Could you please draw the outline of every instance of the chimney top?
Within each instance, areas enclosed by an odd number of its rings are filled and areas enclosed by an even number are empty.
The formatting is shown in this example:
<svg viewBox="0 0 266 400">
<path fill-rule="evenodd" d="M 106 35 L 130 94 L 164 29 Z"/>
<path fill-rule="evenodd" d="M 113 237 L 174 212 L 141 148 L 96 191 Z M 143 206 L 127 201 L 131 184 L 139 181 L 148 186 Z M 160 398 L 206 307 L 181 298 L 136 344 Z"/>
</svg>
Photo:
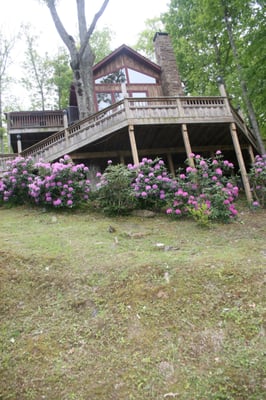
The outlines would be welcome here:
<svg viewBox="0 0 266 400">
<path fill-rule="evenodd" d="M 153 39 L 153 41 L 154 43 L 157 38 L 157 36 L 168 36 L 168 33 L 164 32 L 156 32 Z"/>
</svg>

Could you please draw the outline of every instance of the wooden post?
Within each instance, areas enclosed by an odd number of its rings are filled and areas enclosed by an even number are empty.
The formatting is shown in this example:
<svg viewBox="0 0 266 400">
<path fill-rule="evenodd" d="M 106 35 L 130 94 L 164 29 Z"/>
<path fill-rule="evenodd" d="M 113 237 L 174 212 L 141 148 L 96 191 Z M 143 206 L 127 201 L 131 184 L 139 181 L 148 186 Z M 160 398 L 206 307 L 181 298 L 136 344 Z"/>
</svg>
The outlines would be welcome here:
<svg viewBox="0 0 266 400">
<path fill-rule="evenodd" d="M 17 135 L 17 151 L 19 155 L 22 151 L 22 148 L 21 135 Z"/>
<path fill-rule="evenodd" d="M 186 124 L 182 124 L 182 133 L 185 146 L 185 148 L 189 164 L 189 166 L 194 167 L 195 167 L 194 160 L 190 156 L 192 153 L 192 151 L 190 143 L 188 133 L 187 126 Z"/>
<path fill-rule="evenodd" d="M 68 128 L 68 121 L 67 112 L 65 109 L 63 112 L 63 121 L 64 129 Z"/>
<path fill-rule="evenodd" d="M 134 127 L 133 125 L 129 125 L 128 129 L 130 142 L 132 154 L 133 160 L 133 162 L 135 165 L 139 165 L 139 159 L 138 154 L 135 137 L 134 131 Z"/>
<path fill-rule="evenodd" d="M 252 165 L 255 161 L 255 158 L 252 146 L 250 144 L 248 147 L 248 150 Z"/>
<path fill-rule="evenodd" d="M 229 114 L 231 114 L 231 110 L 230 105 L 228 99 L 227 93 L 226 92 L 224 83 L 221 77 L 218 78 L 218 83 L 219 87 L 220 95 L 225 98 L 225 102 L 226 108 Z"/>
<path fill-rule="evenodd" d="M 125 164 L 125 159 L 123 154 L 120 154 L 120 164 L 124 164 L 123 165 Z"/>
<path fill-rule="evenodd" d="M 240 169 L 240 171 L 244 187 L 244 188 L 248 203 L 251 203 L 253 199 L 252 200 L 252 195 L 250 186 L 244 161 L 242 153 L 237 134 L 236 126 L 233 122 L 230 125 L 230 130 L 234 146 L 235 151 Z"/>
<path fill-rule="evenodd" d="M 175 171 L 173 161 L 172 156 L 169 152 L 167 155 L 167 158 L 170 172 L 173 177 L 175 177 Z"/>
</svg>

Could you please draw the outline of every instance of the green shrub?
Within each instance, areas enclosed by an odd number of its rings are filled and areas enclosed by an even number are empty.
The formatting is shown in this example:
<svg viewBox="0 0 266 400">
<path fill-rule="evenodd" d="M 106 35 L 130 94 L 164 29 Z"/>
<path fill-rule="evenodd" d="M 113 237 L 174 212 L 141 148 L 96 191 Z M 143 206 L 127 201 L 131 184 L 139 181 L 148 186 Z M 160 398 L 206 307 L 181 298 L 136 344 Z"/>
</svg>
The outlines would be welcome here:
<svg viewBox="0 0 266 400">
<path fill-rule="evenodd" d="M 126 215 L 134 209 L 136 205 L 136 199 L 134 195 L 133 190 L 131 186 L 132 178 L 132 172 L 125 166 L 121 164 L 116 165 L 112 165 L 109 160 L 109 164 L 100 179 L 100 183 L 98 184 L 97 197 L 98 204 L 103 211 L 108 215 Z"/>
</svg>

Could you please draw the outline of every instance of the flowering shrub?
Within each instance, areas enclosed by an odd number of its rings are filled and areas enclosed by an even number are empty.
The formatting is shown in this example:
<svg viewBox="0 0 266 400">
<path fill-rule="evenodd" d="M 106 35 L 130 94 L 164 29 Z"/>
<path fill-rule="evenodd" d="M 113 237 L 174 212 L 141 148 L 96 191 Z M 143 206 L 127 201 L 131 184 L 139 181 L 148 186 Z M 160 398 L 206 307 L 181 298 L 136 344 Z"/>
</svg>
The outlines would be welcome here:
<svg viewBox="0 0 266 400">
<path fill-rule="evenodd" d="M 89 169 L 83 164 L 74 165 L 68 155 L 58 161 L 60 162 L 50 163 L 46 163 L 40 162 L 35 164 L 35 166 L 38 171 L 38 175 L 29 186 L 29 194 L 37 204 L 59 207 L 70 208 L 78 206 L 84 201 L 88 200 L 90 188 L 90 181 L 87 177 Z"/>
<path fill-rule="evenodd" d="M 122 164 L 114 165 L 109 161 L 108 165 L 103 174 L 98 174 L 100 181 L 97 186 L 97 191 L 96 193 L 99 207 L 107 214 L 110 215 L 123 215 L 127 214 L 135 208 L 136 203 L 136 199 L 134 195 L 133 191 L 131 187 L 132 177 L 132 171 Z"/>
<path fill-rule="evenodd" d="M 87 200 L 90 189 L 90 182 L 87 178 L 88 168 L 82 164 L 74 165 L 71 161 L 69 156 L 66 156 L 58 162 L 52 163 L 45 163 L 41 162 L 34 164 L 31 159 L 26 159 L 19 157 L 10 163 L 9 169 L 0 183 L 0 198 L 5 202 L 11 201 L 22 204 L 33 200 L 35 204 L 57 207 L 65 207 L 70 208 L 78 206 L 82 202 Z"/>
<path fill-rule="evenodd" d="M 143 158 L 140 164 L 137 166 L 128 165 L 128 169 L 135 171 L 136 175 L 132 185 L 135 195 L 138 200 L 138 206 L 141 208 L 156 209 L 160 209 L 166 205 L 167 198 L 169 194 L 176 188 L 176 181 L 170 177 L 165 166 L 164 161 L 158 158 L 154 160 Z"/>
<path fill-rule="evenodd" d="M 207 215 L 209 220 L 220 220 L 226 222 L 237 215 L 237 211 L 235 208 L 234 202 L 238 194 L 238 187 L 231 182 L 231 173 L 234 168 L 233 164 L 223 159 L 222 153 L 218 150 L 215 155 L 214 159 L 205 159 L 199 155 L 192 154 L 190 157 L 194 159 L 195 167 L 187 166 L 185 173 L 180 170 L 177 179 L 177 189 L 174 194 L 172 205 L 167 210 L 167 214 L 174 214 L 179 216 L 189 214 L 197 217 L 201 215 L 201 219 Z M 198 214 L 193 210 L 199 210 Z"/>
<path fill-rule="evenodd" d="M 177 216 L 190 215 L 198 222 L 203 225 L 207 225 L 210 220 L 218 220 L 226 222 L 237 215 L 234 202 L 238 195 L 238 188 L 232 181 L 233 164 L 223 158 L 221 152 L 217 151 L 214 159 L 205 159 L 199 155 L 191 155 L 194 161 L 195 167 L 188 166 L 184 171 L 179 169 L 177 178 L 173 178 L 168 174 L 163 160 L 157 158 L 153 160 L 144 158 L 138 166 L 128 165 L 127 167 L 121 164 L 113 166 L 111 160 L 103 174 L 97 173 L 96 180 L 100 179 L 93 196 L 100 208 L 109 215 L 126 214 L 137 207 L 159 210 L 165 208 L 167 214 Z M 9 163 L 9 169 L 0 183 L 0 201 L 19 203 L 32 201 L 36 204 L 59 208 L 64 207 L 70 208 L 78 206 L 84 201 L 88 200 L 91 187 L 88 168 L 84 164 L 74 165 L 69 157 L 65 156 L 57 162 L 49 164 L 41 162 L 33 164 L 32 160 L 19 157 Z M 253 190 L 257 197 L 257 204 L 265 205 L 265 167 L 266 157 L 258 157 L 249 175 L 253 181 Z"/>
<path fill-rule="evenodd" d="M 255 161 L 250 171 L 249 176 L 253 194 L 255 201 L 253 202 L 253 206 L 256 207 L 265 207 L 266 205 L 266 156 L 265 154 L 262 156 L 256 156 Z"/>
<path fill-rule="evenodd" d="M 17 157 L 13 160 L 7 162 L 8 170 L 4 175 L 2 180 L 0 180 L 0 201 L 4 202 L 8 202 L 14 204 L 22 204 L 29 201 L 28 186 L 33 180 L 35 176 L 34 173 L 34 166 L 33 162 L 31 158 L 25 159 L 22 157 Z"/>
</svg>

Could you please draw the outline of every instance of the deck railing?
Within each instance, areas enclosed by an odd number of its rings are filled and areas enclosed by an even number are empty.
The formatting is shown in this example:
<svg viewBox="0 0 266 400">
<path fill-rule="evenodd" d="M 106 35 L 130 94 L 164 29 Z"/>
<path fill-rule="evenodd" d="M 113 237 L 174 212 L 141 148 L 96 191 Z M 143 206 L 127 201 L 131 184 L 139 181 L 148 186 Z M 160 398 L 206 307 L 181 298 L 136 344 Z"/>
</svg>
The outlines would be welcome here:
<svg viewBox="0 0 266 400">
<path fill-rule="evenodd" d="M 8 130 L 12 132 L 12 130 L 19 129 L 23 129 L 43 127 L 63 127 L 63 111 L 28 111 L 26 112 L 11 112 L 7 114 Z"/>
<path fill-rule="evenodd" d="M 43 140 L 28 148 L 21 153 L 22 157 L 27 157 L 31 156 L 35 160 L 43 159 L 45 161 L 51 161 L 101 138 L 115 131 L 131 124 L 137 125 L 150 124 L 164 124 L 204 122 L 210 123 L 221 122 L 234 122 L 235 117 L 228 101 L 225 97 L 189 97 L 181 96 L 179 97 L 134 98 L 126 98 L 112 105 L 65 129 L 63 129 Z M 47 116 L 50 125 L 62 117 L 62 114 L 53 112 L 54 121 L 50 116 L 48 111 Z M 248 131 L 247 136 L 252 134 Z"/>
<path fill-rule="evenodd" d="M 157 97 L 155 98 L 127 98 L 104 109 L 73 125 L 50 136 L 46 139 L 38 143 L 23 151 L 22 155 L 26 157 L 30 156 L 44 159 L 51 158 L 53 152 L 59 157 L 65 153 L 76 149 L 110 133 L 117 126 L 125 126 L 130 123 L 134 124 L 153 123 L 167 123 L 186 122 L 198 120 L 214 121 L 220 118 L 230 118 L 231 114 L 227 102 L 226 98 L 218 97 Z"/>
</svg>

